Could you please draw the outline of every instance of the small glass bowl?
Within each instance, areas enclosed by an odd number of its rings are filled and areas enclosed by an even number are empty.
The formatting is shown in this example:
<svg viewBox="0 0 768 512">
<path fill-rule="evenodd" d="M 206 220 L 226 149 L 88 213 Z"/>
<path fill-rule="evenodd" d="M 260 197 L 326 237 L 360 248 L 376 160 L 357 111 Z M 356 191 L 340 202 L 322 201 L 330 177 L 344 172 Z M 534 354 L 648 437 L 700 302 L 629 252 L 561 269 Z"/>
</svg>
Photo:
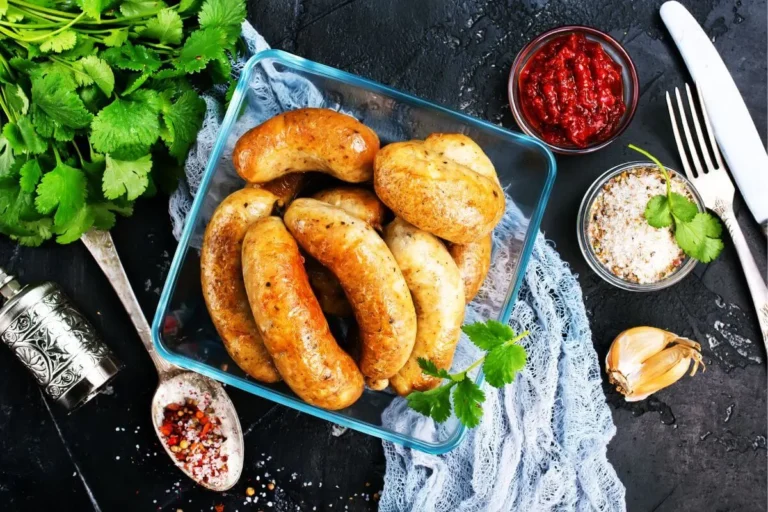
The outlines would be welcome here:
<svg viewBox="0 0 768 512">
<path fill-rule="evenodd" d="M 591 153 L 606 146 L 615 140 L 626 129 L 633 117 L 636 109 L 639 97 L 639 88 L 637 72 L 634 63 L 624 48 L 612 37 L 606 33 L 590 27 L 575 25 L 569 25 L 552 29 L 540 35 L 526 45 L 518 54 L 512 66 L 508 82 L 508 95 L 510 107 L 518 126 L 527 134 L 540 140 L 551 148 L 555 153 L 572 155 Z M 539 134 L 527 120 L 520 104 L 519 91 L 519 83 L 521 72 L 535 53 L 545 45 L 556 38 L 574 32 L 583 33 L 588 40 L 595 41 L 601 44 L 608 55 L 621 66 L 622 70 L 623 93 L 626 109 L 618 126 L 609 138 L 584 147 L 554 145 L 542 140 Z"/>
<path fill-rule="evenodd" d="M 677 283 L 689 274 L 697 264 L 697 260 L 687 256 L 677 270 L 662 280 L 652 283 L 643 284 L 630 282 L 620 278 L 615 275 L 599 261 L 589 242 L 588 230 L 591 208 L 598 194 L 609 180 L 620 173 L 640 167 L 657 167 L 653 162 L 634 161 L 619 165 L 610 169 L 599 177 L 588 189 L 581 203 L 577 219 L 577 235 L 580 249 L 591 269 L 607 282 L 619 288 L 630 291 L 644 292 L 661 290 Z M 703 200 L 691 182 L 683 175 L 672 169 L 665 167 L 669 173 L 674 175 L 684 182 L 701 212 L 706 211 Z"/>
</svg>

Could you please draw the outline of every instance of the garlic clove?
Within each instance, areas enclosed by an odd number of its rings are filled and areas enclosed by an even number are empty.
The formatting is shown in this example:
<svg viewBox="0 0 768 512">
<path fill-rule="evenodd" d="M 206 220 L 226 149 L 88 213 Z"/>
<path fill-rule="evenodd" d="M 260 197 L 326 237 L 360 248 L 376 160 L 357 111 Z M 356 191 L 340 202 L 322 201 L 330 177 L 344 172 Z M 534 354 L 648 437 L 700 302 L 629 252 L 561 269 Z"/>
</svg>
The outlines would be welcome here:
<svg viewBox="0 0 768 512">
<path fill-rule="evenodd" d="M 606 370 L 610 382 L 616 385 L 618 391 L 625 395 L 626 401 L 638 401 L 661 389 L 674 383 L 684 375 L 693 362 L 691 376 L 695 375 L 699 365 L 703 366 L 699 344 L 689 339 L 679 337 L 673 333 L 652 327 L 637 327 L 620 333 L 611 345 L 606 360 Z"/>
</svg>

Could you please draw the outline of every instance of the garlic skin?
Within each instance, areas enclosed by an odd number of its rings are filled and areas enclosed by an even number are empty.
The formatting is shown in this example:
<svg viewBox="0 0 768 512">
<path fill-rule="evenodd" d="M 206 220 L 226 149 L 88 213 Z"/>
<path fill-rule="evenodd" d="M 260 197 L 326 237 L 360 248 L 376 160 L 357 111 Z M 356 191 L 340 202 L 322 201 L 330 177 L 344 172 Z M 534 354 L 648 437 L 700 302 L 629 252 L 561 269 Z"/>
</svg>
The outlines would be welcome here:
<svg viewBox="0 0 768 512">
<path fill-rule="evenodd" d="M 694 376 L 700 365 L 705 369 L 698 343 L 661 329 L 643 326 L 629 329 L 619 334 L 613 342 L 606 357 L 606 370 L 610 383 L 615 385 L 618 391 L 623 394 L 628 402 L 640 401 L 652 394 L 674 383 L 684 375 L 693 361 L 693 367 L 689 375 Z"/>
</svg>

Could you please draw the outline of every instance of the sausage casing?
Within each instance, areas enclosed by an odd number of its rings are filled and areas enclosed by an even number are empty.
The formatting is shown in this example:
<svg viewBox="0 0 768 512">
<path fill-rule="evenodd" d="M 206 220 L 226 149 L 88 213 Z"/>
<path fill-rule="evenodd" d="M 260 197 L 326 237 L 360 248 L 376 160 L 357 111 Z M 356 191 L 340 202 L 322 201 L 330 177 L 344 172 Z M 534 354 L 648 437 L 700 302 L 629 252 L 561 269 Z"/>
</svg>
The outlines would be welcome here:
<svg viewBox="0 0 768 512">
<path fill-rule="evenodd" d="M 321 191 L 312 196 L 313 198 L 330 204 L 338 207 L 344 210 L 348 213 L 366 222 L 378 231 L 382 231 L 382 227 L 386 214 L 386 207 L 372 191 L 363 188 L 355 187 L 335 187 L 327 189 Z"/>
<path fill-rule="evenodd" d="M 264 190 L 246 188 L 230 194 L 216 209 L 206 229 L 201 252 L 201 282 L 204 299 L 214 325 L 231 357 L 242 370 L 257 380 L 270 383 L 279 381 L 280 377 L 264 344 L 255 324 L 244 286 L 241 259 L 241 246 L 248 227 L 257 220 L 269 216 L 277 199 L 274 195 Z"/>
<path fill-rule="evenodd" d="M 379 198 L 398 216 L 418 227 L 450 242 L 463 244 L 473 242 L 490 233 L 503 215 L 505 207 L 504 193 L 496 180 L 477 171 L 464 163 L 449 158 L 442 149 L 443 139 L 437 138 L 437 149 L 433 149 L 430 138 L 424 141 L 416 140 L 389 144 L 377 153 L 374 164 L 374 187 Z M 459 144 L 476 144 L 467 138 Z M 477 151 L 483 152 L 478 146 Z"/>
<path fill-rule="evenodd" d="M 360 328 L 361 352 L 360 368 L 364 375 L 372 379 L 385 379 L 395 374 L 406 362 L 412 350 L 416 333 L 416 316 L 414 306 L 405 280 L 392 254 L 384 242 L 371 226 L 341 209 L 314 199 L 301 198 L 294 201 L 285 213 L 285 224 L 303 249 L 336 275 L 352 307 L 355 318 Z"/>
<path fill-rule="evenodd" d="M 280 208 L 284 207 L 294 199 L 303 186 L 306 180 L 306 175 L 303 173 L 290 173 L 265 183 L 259 183 L 249 184 L 253 188 L 260 188 L 274 194 L 277 198 L 277 204 Z"/>
<path fill-rule="evenodd" d="M 461 334 L 461 326 L 464 318 L 465 302 L 463 287 L 459 270 L 443 243 L 435 236 L 411 225 L 400 218 L 396 219 L 385 228 L 384 239 L 402 271 L 412 295 L 417 310 L 417 333 L 413 351 L 403 368 L 394 376 L 390 378 L 390 384 L 399 395 L 406 395 L 415 390 L 424 391 L 438 386 L 441 379 L 424 375 L 418 364 L 418 358 L 429 359 L 442 369 L 449 369 Z"/>
<path fill-rule="evenodd" d="M 489 234 L 474 242 L 467 244 L 448 244 L 448 249 L 450 254 L 456 263 L 460 272 L 464 286 L 464 292 L 467 304 L 472 301 L 481 287 L 486 277 L 491 265 L 492 248 L 492 235 Z"/>
<path fill-rule="evenodd" d="M 242 178 L 251 183 L 261 183 L 269 181 L 291 172 L 318 171 L 327 173 L 343 181 L 357 183 L 371 180 L 373 159 L 380 146 L 379 139 L 375 132 L 352 117 L 329 109 L 306 108 L 283 113 L 273 117 L 245 133 L 236 143 L 233 155 L 234 168 Z"/>
<path fill-rule="evenodd" d="M 268 217 L 257 222 L 250 227 L 243 242 L 242 255 L 245 286 L 253 314 L 267 349 L 286 384 L 306 402 L 327 409 L 335 410 L 349 406 L 359 398 L 364 388 L 363 378 L 351 357 L 340 348 L 330 331 L 328 324 L 312 291 L 297 244 L 278 217 Z"/>
</svg>

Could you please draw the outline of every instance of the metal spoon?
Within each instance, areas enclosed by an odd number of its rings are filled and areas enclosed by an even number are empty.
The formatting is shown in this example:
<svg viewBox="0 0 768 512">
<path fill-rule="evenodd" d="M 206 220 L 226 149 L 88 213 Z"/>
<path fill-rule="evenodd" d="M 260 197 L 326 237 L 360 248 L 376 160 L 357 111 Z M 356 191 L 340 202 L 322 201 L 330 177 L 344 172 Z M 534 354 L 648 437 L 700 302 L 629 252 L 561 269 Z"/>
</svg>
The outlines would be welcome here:
<svg viewBox="0 0 768 512">
<path fill-rule="evenodd" d="M 238 481 L 242 471 L 244 450 L 242 429 L 234 406 L 222 386 L 217 382 L 207 377 L 183 369 L 169 363 L 158 355 L 151 340 L 151 330 L 134 294 L 116 250 L 110 233 L 106 231 L 90 230 L 81 239 L 109 280 L 130 317 L 144 346 L 157 369 L 159 380 L 158 386 L 153 398 L 151 409 L 153 424 L 156 433 L 167 453 L 178 467 L 198 484 L 215 491 L 224 491 L 230 489 Z M 165 406 L 189 396 L 209 396 L 216 416 L 221 419 L 222 433 L 227 439 L 223 449 L 228 457 L 226 478 L 213 482 L 204 482 L 194 477 L 176 458 L 164 441 L 159 429 L 161 425 Z"/>
</svg>

